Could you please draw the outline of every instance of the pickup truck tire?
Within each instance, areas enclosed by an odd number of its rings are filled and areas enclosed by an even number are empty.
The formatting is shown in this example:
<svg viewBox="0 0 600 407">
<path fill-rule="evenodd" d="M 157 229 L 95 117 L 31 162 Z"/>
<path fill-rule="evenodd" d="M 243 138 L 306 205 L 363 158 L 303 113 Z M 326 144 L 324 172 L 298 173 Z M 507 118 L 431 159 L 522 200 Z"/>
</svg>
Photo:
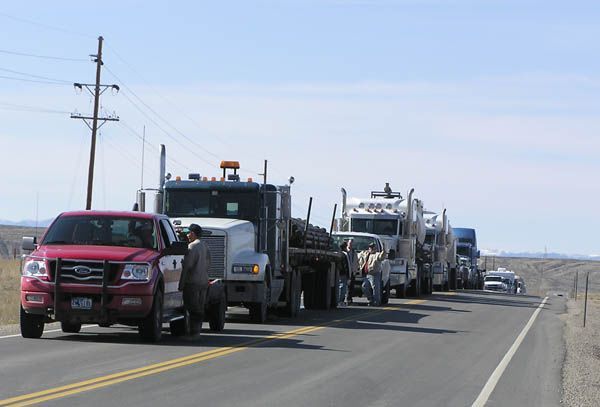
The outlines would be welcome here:
<svg viewBox="0 0 600 407">
<path fill-rule="evenodd" d="M 61 321 L 61 328 L 62 332 L 67 333 L 79 333 L 81 329 L 82 324 L 80 323 L 76 323 L 65 321 Z"/>
<path fill-rule="evenodd" d="M 381 300 L 382 304 L 387 304 L 389 303 L 390 293 L 390 282 L 388 279 L 388 281 L 384 287 L 382 289 Z"/>
<path fill-rule="evenodd" d="M 212 304 L 209 307 L 208 313 L 209 325 L 211 331 L 219 332 L 223 330 L 225 325 L 226 314 L 227 308 L 227 301 L 224 293 L 221 295 L 218 303 Z"/>
<path fill-rule="evenodd" d="M 152 343 L 160 341 L 162 336 L 163 299 L 163 294 L 160 289 L 155 292 L 152 309 L 149 314 L 138 327 L 139 333 L 142 339 L 146 342 L 152 342 Z"/>
<path fill-rule="evenodd" d="M 39 315 L 29 314 L 20 306 L 20 325 L 21 333 L 22 337 L 27 338 L 39 338 L 42 336 L 44 328 L 44 315 Z"/>
</svg>

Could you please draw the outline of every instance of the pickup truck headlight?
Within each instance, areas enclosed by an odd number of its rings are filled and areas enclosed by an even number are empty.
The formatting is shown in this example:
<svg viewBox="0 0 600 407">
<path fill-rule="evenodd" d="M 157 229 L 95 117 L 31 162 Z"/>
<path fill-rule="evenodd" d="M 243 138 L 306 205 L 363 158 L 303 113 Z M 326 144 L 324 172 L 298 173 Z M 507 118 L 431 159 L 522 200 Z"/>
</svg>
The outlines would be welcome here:
<svg viewBox="0 0 600 407">
<path fill-rule="evenodd" d="M 234 264 L 232 267 L 232 273 L 237 273 L 258 274 L 260 270 L 260 266 L 257 264 Z"/>
<path fill-rule="evenodd" d="M 137 264 L 126 264 L 124 268 L 122 273 L 121 278 L 125 280 L 150 280 L 151 276 L 151 270 L 149 265 Z"/>
<path fill-rule="evenodd" d="M 22 276 L 39 277 L 44 276 L 44 277 L 48 275 L 47 269 L 47 264 L 45 260 L 27 260 L 24 264 L 22 272 Z"/>
</svg>

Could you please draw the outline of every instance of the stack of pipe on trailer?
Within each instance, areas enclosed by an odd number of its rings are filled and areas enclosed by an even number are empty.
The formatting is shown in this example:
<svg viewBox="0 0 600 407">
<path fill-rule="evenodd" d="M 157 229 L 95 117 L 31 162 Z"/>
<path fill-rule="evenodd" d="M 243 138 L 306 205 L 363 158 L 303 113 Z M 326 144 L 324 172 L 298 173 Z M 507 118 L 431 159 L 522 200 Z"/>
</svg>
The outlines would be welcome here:
<svg viewBox="0 0 600 407">
<path fill-rule="evenodd" d="M 327 250 L 331 249 L 331 240 L 329 234 L 326 229 L 309 224 L 307 229 L 306 227 L 306 221 L 298 218 L 292 218 L 290 222 L 291 223 L 290 244 L 291 247 L 296 247 L 303 248 L 306 240 L 306 248 Z"/>
</svg>

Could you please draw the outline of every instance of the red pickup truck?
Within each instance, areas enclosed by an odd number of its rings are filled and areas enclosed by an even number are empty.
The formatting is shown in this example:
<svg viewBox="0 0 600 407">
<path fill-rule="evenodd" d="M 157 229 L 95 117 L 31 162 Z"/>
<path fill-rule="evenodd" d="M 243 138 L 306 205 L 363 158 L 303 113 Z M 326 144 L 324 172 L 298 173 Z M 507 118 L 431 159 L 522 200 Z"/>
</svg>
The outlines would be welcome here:
<svg viewBox="0 0 600 407">
<path fill-rule="evenodd" d="M 21 282 L 21 299 L 20 322 L 22 336 L 28 338 L 40 338 L 46 322 L 60 321 L 63 332 L 76 333 L 80 331 L 82 323 L 92 323 L 107 326 L 118 323 L 137 327 L 143 340 L 154 342 L 161 339 L 163 323 L 169 323 L 172 335 L 181 335 L 186 332 L 187 320 L 183 307 L 182 294 L 177 290 L 183 258 L 187 251 L 187 243 L 179 241 L 169 219 L 163 215 L 139 212 L 93 211 L 79 211 L 61 213 L 49 227 L 38 245 L 34 238 L 23 238 L 23 249 L 32 252 L 24 258 Z M 220 280 L 212 280 L 209 287 L 205 311 L 211 330 L 223 330 L 227 306 L 224 286 Z"/>
</svg>

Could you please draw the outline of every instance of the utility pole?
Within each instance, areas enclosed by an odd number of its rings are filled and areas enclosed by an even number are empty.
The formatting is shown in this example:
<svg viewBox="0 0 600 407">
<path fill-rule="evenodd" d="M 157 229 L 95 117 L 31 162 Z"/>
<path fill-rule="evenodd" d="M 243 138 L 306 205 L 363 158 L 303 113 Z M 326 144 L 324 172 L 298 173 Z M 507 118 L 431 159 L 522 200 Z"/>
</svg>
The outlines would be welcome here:
<svg viewBox="0 0 600 407">
<path fill-rule="evenodd" d="M 100 96 L 106 89 L 110 88 L 119 92 L 119 86 L 115 84 L 111 85 L 103 85 L 100 83 L 101 73 L 101 68 L 103 63 L 102 58 L 102 52 L 103 36 L 98 36 L 98 50 L 96 55 L 90 55 L 96 63 L 96 79 L 95 84 L 90 84 L 74 83 L 74 87 L 80 90 L 84 87 L 91 93 L 94 98 L 94 108 L 92 117 L 86 116 L 76 113 L 71 114 L 71 118 L 83 120 L 92 132 L 88 176 L 87 194 L 86 205 L 86 210 L 90 210 L 92 205 L 92 199 L 93 181 L 95 157 L 96 139 L 97 130 L 108 121 L 117 121 L 120 119 L 116 116 L 98 117 Z M 103 122 L 98 126 L 98 121 Z M 88 121 L 91 120 L 91 125 Z M 93 85 L 93 91 L 91 88 Z"/>
</svg>

